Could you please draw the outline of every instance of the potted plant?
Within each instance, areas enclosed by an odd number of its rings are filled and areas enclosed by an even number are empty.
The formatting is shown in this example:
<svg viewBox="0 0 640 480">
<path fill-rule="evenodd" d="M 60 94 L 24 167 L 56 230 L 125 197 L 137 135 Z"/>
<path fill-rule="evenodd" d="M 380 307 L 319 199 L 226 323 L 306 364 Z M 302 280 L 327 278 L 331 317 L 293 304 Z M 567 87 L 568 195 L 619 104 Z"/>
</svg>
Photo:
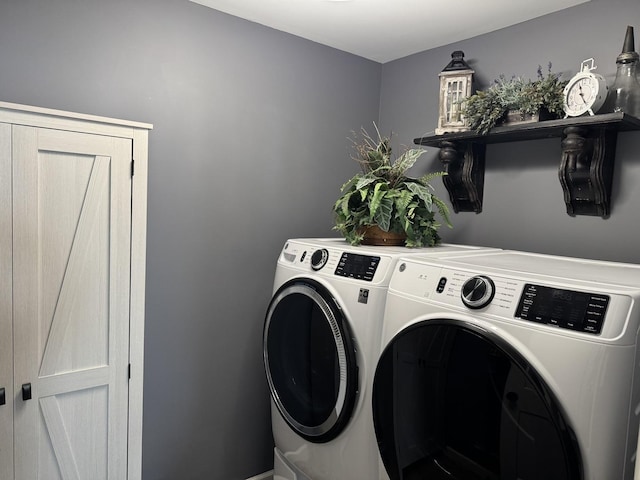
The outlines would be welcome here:
<svg viewBox="0 0 640 480">
<path fill-rule="evenodd" d="M 540 119 L 558 118 L 563 112 L 563 91 L 567 81 L 560 81 L 560 75 L 551 72 L 551 63 L 549 63 L 547 75 L 543 75 L 541 66 L 537 71 L 537 80 L 533 81 L 517 77 L 507 78 L 501 74 L 488 89 L 478 92 L 466 99 L 462 109 L 463 114 L 470 129 L 480 134 L 487 134 L 491 128 L 501 123 L 513 123 L 519 121 L 536 121 Z"/>
<path fill-rule="evenodd" d="M 445 172 L 430 173 L 418 178 L 408 177 L 407 172 L 425 151 L 420 149 L 406 149 L 398 158 L 392 159 L 392 151 L 390 138 L 381 136 L 376 126 L 377 138 L 373 138 L 362 128 L 360 141 L 354 134 L 354 158 L 361 166 L 362 172 L 357 174 L 341 187 L 342 194 L 334 205 L 335 227 L 351 244 L 404 245 L 411 247 L 433 246 L 440 242 L 438 231 L 440 225 L 435 216 L 436 210 L 450 228 L 451 227 L 446 204 L 433 193 L 433 187 L 428 183 L 434 177 L 444 175 Z"/>
</svg>

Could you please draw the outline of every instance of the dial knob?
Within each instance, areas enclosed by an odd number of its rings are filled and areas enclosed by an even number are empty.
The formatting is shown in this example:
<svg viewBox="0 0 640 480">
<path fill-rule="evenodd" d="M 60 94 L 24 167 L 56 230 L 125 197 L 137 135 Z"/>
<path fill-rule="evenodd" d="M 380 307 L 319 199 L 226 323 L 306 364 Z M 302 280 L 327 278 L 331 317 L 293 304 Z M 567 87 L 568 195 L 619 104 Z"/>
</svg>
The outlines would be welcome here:
<svg viewBox="0 0 640 480">
<path fill-rule="evenodd" d="M 313 252 L 311 259 L 311 265 L 312 269 L 316 271 L 321 269 L 324 267 L 328 260 L 329 255 L 327 249 L 320 249 Z"/>
<path fill-rule="evenodd" d="M 479 309 L 488 305 L 493 299 L 495 292 L 495 286 L 493 282 L 489 277 L 483 276 L 474 276 L 467 280 L 462 287 L 461 297 L 463 302 L 468 308 L 475 309 Z"/>
</svg>

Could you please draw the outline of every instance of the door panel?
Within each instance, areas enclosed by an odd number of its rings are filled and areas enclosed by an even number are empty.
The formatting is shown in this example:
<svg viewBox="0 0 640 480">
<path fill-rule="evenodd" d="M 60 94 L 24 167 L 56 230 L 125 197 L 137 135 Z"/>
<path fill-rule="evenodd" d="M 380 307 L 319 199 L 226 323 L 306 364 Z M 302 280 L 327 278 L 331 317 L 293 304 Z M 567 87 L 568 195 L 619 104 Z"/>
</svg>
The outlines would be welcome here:
<svg viewBox="0 0 640 480">
<path fill-rule="evenodd" d="M 72 480 L 89 479 L 120 480 L 126 478 L 127 427 L 130 230 L 131 208 L 131 140 L 44 129 L 16 126 L 13 130 L 14 248 L 14 314 L 15 344 L 21 347 L 15 351 L 15 388 L 18 393 L 24 383 L 31 383 L 33 396 L 31 400 L 16 399 L 15 412 L 16 440 L 16 480 Z"/>
<path fill-rule="evenodd" d="M 46 458 L 49 463 L 46 469 L 41 465 L 42 476 L 51 478 L 51 473 L 58 472 L 60 479 L 81 480 L 91 478 L 106 478 L 107 466 L 107 449 L 105 440 L 108 436 L 106 417 L 93 413 L 106 411 L 108 407 L 108 388 L 103 385 L 96 388 L 76 391 L 53 396 L 48 396 L 40 398 L 40 407 L 47 434 L 40 437 L 40 451 L 49 453 Z"/>
<path fill-rule="evenodd" d="M 12 291 L 12 229 L 11 206 L 11 125 L 0 122 L 0 389 L 4 388 L 5 396 L 5 404 L 0 406 L 0 479 L 13 479 L 13 372 Z"/>
<path fill-rule="evenodd" d="M 45 349 L 41 354 L 40 377 L 77 369 L 96 367 L 108 364 L 108 279 L 109 212 L 108 208 L 109 158 L 100 156 L 90 159 L 85 156 L 47 154 L 42 155 L 42 166 L 40 175 L 46 180 L 40 191 L 38 211 L 42 221 L 40 244 L 41 256 L 45 259 L 43 275 L 46 280 L 42 285 L 42 336 L 48 334 L 47 342 L 42 345 Z M 59 189 L 54 186 L 66 185 L 66 181 L 80 188 Z M 73 170 L 74 178 L 64 178 L 68 171 L 66 163 Z M 87 317 L 95 320 L 87 323 Z"/>
</svg>

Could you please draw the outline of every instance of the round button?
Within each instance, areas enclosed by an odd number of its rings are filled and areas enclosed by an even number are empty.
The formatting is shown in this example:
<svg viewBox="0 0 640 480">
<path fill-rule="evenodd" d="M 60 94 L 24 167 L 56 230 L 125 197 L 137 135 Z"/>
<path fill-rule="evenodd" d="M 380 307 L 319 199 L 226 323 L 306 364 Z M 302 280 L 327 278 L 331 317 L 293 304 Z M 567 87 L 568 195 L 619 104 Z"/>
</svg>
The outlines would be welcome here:
<svg viewBox="0 0 640 480">
<path fill-rule="evenodd" d="M 317 271 L 324 267 L 328 260 L 329 255 L 327 249 L 320 249 L 313 252 L 311 259 L 311 266 L 313 270 Z"/>
<path fill-rule="evenodd" d="M 495 292 L 495 286 L 493 282 L 489 277 L 483 276 L 474 276 L 467 280 L 462 287 L 461 298 L 463 302 L 468 308 L 475 309 L 479 309 L 488 305 L 493 299 Z"/>
</svg>

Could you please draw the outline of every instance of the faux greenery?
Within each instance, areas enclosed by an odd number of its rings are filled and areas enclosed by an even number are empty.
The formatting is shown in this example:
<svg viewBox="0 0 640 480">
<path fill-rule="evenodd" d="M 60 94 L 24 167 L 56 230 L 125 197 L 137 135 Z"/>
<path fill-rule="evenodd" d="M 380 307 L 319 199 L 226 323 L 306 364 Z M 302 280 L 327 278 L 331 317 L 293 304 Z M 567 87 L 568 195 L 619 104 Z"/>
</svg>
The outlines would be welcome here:
<svg viewBox="0 0 640 480">
<path fill-rule="evenodd" d="M 544 109 L 554 116 L 560 116 L 563 112 L 563 91 L 567 81 L 560 81 L 560 75 L 551 72 L 551 63 L 548 64 L 547 76 L 543 75 L 541 65 L 537 71 L 537 80 L 526 80 L 520 77 L 514 77 L 507 79 L 503 74 L 498 77 L 488 89 L 477 92 L 466 100 L 462 107 L 462 111 L 468 126 L 477 133 L 485 134 L 498 123 L 505 118 L 508 111 L 518 110 L 523 114 L 535 114 Z"/>
<path fill-rule="evenodd" d="M 441 225 L 435 219 L 436 209 L 448 226 L 451 227 L 446 204 L 432 193 L 433 187 L 428 183 L 434 177 L 444 175 L 445 172 L 430 173 L 418 178 L 407 177 L 407 171 L 425 151 L 420 149 L 408 149 L 393 160 L 390 137 L 382 137 L 376 127 L 377 138 L 373 138 L 362 128 L 360 140 L 354 133 L 354 159 L 360 163 L 362 170 L 341 187 L 342 195 L 334 204 L 335 227 L 351 244 L 356 245 L 362 242 L 364 228 L 375 224 L 382 230 L 387 232 L 406 233 L 406 246 L 411 247 L 433 246 L 441 241 L 437 231 Z"/>
</svg>

